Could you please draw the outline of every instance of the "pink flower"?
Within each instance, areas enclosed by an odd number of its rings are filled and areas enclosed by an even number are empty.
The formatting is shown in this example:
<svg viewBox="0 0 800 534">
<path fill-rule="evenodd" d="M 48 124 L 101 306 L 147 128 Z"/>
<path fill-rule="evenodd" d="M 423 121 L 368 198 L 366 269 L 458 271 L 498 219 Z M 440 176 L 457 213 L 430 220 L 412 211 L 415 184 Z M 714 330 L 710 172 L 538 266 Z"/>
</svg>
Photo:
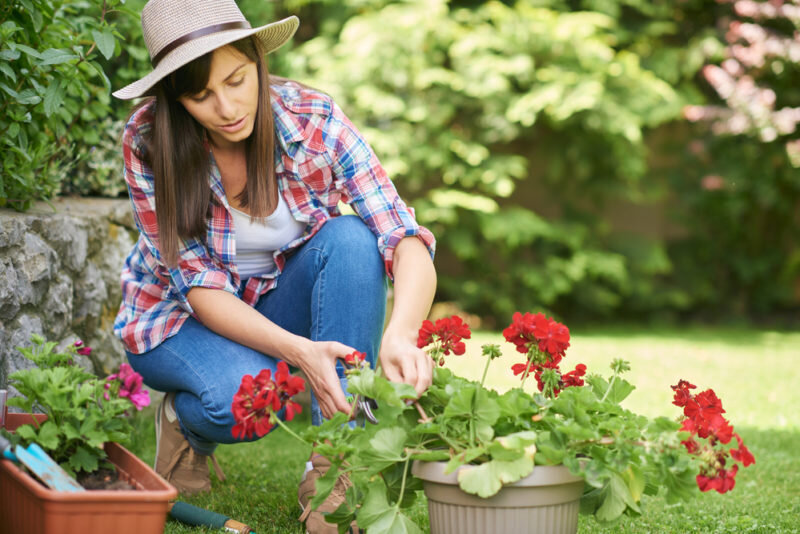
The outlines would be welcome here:
<svg viewBox="0 0 800 534">
<path fill-rule="evenodd" d="M 121 398 L 128 398 L 138 411 L 150 404 L 149 392 L 142 389 L 143 381 L 142 377 L 132 369 L 130 365 L 126 363 L 121 363 L 119 372 L 111 375 L 106 378 L 105 390 L 109 390 L 112 386 L 114 382 L 119 382 L 118 396 Z M 108 391 L 104 396 L 108 401 Z"/>
<path fill-rule="evenodd" d="M 79 339 L 74 344 L 74 346 L 77 350 L 77 354 L 84 356 L 89 356 L 93 350 L 89 347 L 84 345 L 83 341 Z"/>
</svg>

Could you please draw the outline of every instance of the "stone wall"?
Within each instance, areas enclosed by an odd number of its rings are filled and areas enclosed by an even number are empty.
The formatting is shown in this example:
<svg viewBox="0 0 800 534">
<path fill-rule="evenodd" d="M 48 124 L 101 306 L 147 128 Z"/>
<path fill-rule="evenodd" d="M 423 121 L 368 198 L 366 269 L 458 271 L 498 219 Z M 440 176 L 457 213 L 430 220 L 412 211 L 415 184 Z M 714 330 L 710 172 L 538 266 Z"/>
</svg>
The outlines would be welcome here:
<svg viewBox="0 0 800 534">
<path fill-rule="evenodd" d="M 17 350 L 18 346 L 30 345 L 30 334 L 39 334 L 52 341 L 70 343 L 80 338 L 93 348 L 90 365 L 95 373 L 102 376 L 114 370 L 124 358 L 123 346 L 113 335 L 113 322 L 121 300 L 119 275 L 125 259 L 134 244 L 137 235 L 128 199 L 59 199 L 53 203 L 55 210 L 43 202 L 24 214 L 0 208 L 0 388 L 6 388 L 11 373 L 30 364 Z"/>
</svg>

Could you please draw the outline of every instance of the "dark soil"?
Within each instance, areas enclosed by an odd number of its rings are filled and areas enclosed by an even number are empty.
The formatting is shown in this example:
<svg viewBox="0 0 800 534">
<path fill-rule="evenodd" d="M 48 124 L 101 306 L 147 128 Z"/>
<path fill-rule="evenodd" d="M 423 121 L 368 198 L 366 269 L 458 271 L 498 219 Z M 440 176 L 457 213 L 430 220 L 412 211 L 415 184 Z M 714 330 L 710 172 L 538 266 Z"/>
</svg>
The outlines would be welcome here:
<svg viewBox="0 0 800 534">
<path fill-rule="evenodd" d="M 127 482 L 120 479 L 117 470 L 102 468 L 94 472 L 90 473 L 82 473 L 78 475 L 77 480 L 86 490 L 135 490 L 136 488 Z"/>
</svg>

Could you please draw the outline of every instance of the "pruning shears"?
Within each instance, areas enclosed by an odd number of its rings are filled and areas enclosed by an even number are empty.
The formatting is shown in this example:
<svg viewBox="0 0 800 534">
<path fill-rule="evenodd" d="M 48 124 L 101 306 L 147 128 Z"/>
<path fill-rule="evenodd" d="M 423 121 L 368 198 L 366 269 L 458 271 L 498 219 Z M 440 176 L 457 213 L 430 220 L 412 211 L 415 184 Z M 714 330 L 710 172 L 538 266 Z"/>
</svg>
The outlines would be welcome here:
<svg viewBox="0 0 800 534">
<path fill-rule="evenodd" d="M 378 420 L 375 416 L 372 410 L 378 407 L 377 403 L 374 399 L 360 396 L 356 394 L 354 406 L 355 404 L 354 416 L 355 420 L 358 424 L 363 426 L 366 421 L 372 424 L 378 424 Z"/>
<path fill-rule="evenodd" d="M 377 402 L 373 399 L 356 394 L 354 398 L 353 405 L 352 417 L 359 425 L 363 426 L 367 422 L 374 424 L 378 424 L 378 419 L 374 416 L 373 410 L 378 408 Z M 355 367 L 343 360 L 342 362 L 346 369 L 352 369 Z"/>
</svg>

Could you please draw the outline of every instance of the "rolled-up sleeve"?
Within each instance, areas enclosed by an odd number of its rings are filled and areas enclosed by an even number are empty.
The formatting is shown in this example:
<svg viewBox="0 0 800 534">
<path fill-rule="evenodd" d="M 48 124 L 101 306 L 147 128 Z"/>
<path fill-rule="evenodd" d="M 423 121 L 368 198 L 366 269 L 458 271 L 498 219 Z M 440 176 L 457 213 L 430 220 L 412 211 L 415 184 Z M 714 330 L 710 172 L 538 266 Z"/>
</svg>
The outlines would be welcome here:
<svg viewBox="0 0 800 534">
<path fill-rule="evenodd" d="M 154 179 L 152 169 L 139 158 L 143 144 L 142 136 L 133 117 L 128 123 L 123 134 L 124 176 L 132 203 L 134 220 L 140 233 L 140 239 L 147 249 L 147 257 L 150 264 L 146 266 L 168 289 L 168 298 L 175 299 L 186 312 L 194 313 L 186 297 L 190 289 L 197 287 L 220 289 L 236 294 L 237 290 L 231 278 L 231 273 L 211 257 L 205 244 L 199 238 L 179 239 L 178 259 L 177 266 L 167 267 L 158 248 L 158 228 L 155 207 Z M 214 221 L 210 221 L 210 232 L 216 231 Z"/>
<path fill-rule="evenodd" d="M 415 236 L 421 240 L 433 258 L 435 251 L 435 238 L 429 230 L 417 223 L 413 209 L 403 201 L 371 148 L 360 133 L 335 102 L 325 128 L 325 142 L 335 178 L 334 185 L 340 191 L 343 201 L 350 205 L 377 237 L 378 247 L 383 258 L 388 277 L 393 278 L 392 266 L 395 248 L 403 238 Z"/>
</svg>

